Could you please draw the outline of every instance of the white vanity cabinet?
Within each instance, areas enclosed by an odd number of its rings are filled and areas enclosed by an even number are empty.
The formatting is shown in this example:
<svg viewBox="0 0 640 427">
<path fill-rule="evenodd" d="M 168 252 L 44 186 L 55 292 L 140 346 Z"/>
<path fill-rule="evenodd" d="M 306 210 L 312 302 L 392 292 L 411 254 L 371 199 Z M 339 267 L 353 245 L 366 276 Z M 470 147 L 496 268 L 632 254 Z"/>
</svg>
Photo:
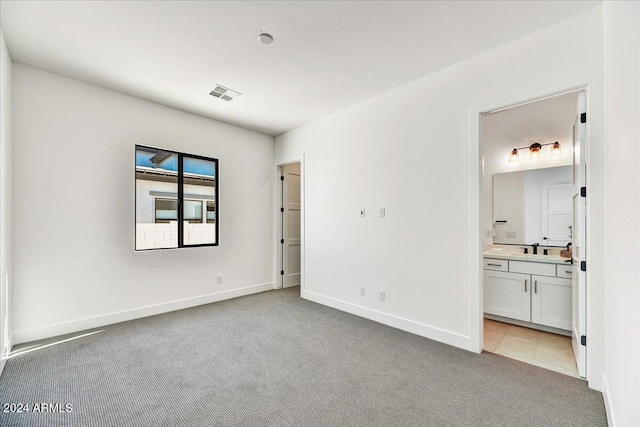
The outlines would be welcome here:
<svg viewBox="0 0 640 427">
<path fill-rule="evenodd" d="M 572 280 L 567 278 L 569 270 L 566 266 L 548 263 L 519 261 L 502 259 L 484 258 L 484 312 L 488 314 L 502 317 L 565 330 L 571 330 L 572 320 L 571 312 L 572 304 Z"/>
<path fill-rule="evenodd" d="M 566 330 L 572 330 L 572 318 L 571 314 L 572 302 L 572 283 L 571 279 L 531 275 L 532 282 L 531 305 L 531 322 Z"/>
<path fill-rule="evenodd" d="M 484 312 L 504 317 L 526 321 L 531 321 L 531 299 L 529 289 L 530 275 L 497 271 L 484 270 Z"/>
</svg>

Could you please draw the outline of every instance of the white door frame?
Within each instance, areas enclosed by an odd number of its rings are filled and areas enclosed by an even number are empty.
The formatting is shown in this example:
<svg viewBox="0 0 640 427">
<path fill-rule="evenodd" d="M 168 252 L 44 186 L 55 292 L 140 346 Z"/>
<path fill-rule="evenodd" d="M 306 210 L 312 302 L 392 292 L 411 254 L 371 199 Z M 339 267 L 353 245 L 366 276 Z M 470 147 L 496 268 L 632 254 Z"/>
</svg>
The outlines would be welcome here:
<svg viewBox="0 0 640 427">
<path fill-rule="evenodd" d="M 276 174 L 275 221 L 276 223 L 275 228 L 276 232 L 275 239 L 275 270 L 274 289 L 283 289 L 283 277 L 280 273 L 283 263 L 281 237 L 283 234 L 281 216 L 281 207 L 283 207 L 283 199 L 282 184 L 280 178 L 282 168 L 288 165 L 298 163 L 300 164 L 300 189 L 301 193 L 300 198 L 300 261 L 301 265 L 300 290 L 302 296 L 305 290 L 305 192 L 304 179 L 305 175 L 304 156 L 302 159 L 298 159 L 276 165 Z"/>
<path fill-rule="evenodd" d="M 479 353 L 483 350 L 483 265 L 482 261 L 484 226 L 482 194 L 482 185 L 484 177 L 481 138 L 481 118 L 482 114 L 506 109 L 558 95 L 574 92 L 585 91 L 587 100 L 588 128 L 585 147 L 588 157 L 587 185 L 595 190 L 591 193 L 604 199 L 603 189 L 604 147 L 601 143 L 603 136 L 604 103 L 603 76 L 601 72 L 595 72 L 547 85 L 518 94 L 469 107 L 469 189 L 469 202 L 470 210 L 469 225 L 470 307 L 470 327 L 469 336 L 472 351 Z M 590 285 L 587 291 L 587 328 L 589 332 L 587 352 L 589 387 L 598 390 L 602 390 L 602 377 L 604 373 L 604 285 L 603 254 L 604 236 L 602 230 L 604 223 L 604 214 L 599 211 L 598 203 L 591 203 L 587 210 L 587 253 L 591 255 L 587 265 L 594 264 L 593 270 L 587 269 L 587 281 Z"/>
</svg>

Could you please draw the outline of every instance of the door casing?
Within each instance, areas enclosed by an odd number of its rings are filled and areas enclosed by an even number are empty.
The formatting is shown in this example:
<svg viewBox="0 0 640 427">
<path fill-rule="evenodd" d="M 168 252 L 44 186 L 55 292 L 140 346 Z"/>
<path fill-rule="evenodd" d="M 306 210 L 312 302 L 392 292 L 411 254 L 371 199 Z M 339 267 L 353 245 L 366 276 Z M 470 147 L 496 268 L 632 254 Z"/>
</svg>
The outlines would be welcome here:
<svg viewBox="0 0 640 427">
<path fill-rule="evenodd" d="M 481 126 L 483 114 L 492 113 L 552 97 L 570 93 L 585 92 L 587 100 L 589 100 L 590 80 L 594 78 L 592 74 L 582 79 L 574 79 L 573 82 L 582 80 L 581 83 L 573 84 L 567 83 L 563 86 L 562 84 L 550 85 L 546 93 L 543 89 L 532 92 L 531 96 L 511 97 L 502 103 L 495 101 L 476 106 L 470 109 L 471 129 L 473 129 L 470 140 L 471 176 L 477 175 L 481 179 L 472 182 L 472 188 L 470 196 L 470 204 L 472 209 L 476 209 L 477 216 L 470 219 L 470 228 L 472 235 L 470 241 L 471 267 L 472 271 L 477 271 L 479 287 L 472 290 L 471 300 L 479 303 L 471 305 L 471 316 L 477 318 L 476 328 L 472 328 L 470 338 L 475 345 L 473 351 L 482 352 L 484 339 L 483 320 L 483 294 L 484 290 L 482 262 L 483 246 L 483 238 L 481 232 L 484 225 L 481 196 L 483 191 L 482 184 L 484 179 L 482 145 Z M 587 152 L 591 135 L 587 135 L 586 141 L 583 141 Z M 585 379 L 590 380 L 592 374 L 595 378 L 598 373 L 590 372 Z M 587 349 L 587 354 L 591 350 L 595 352 L 595 348 Z M 588 310 L 589 306 L 585 304 L 584 310 Z M 599 385 L 600 381 L 596 379 L 595 384 Z M 475 166 L 473 163 L 475 158 L 477 162 Z M 589 245 L 589 241 L 587 241 L 587 252 Z M 591 388 L 600 389 L 596 386 Z"/>
</svg>

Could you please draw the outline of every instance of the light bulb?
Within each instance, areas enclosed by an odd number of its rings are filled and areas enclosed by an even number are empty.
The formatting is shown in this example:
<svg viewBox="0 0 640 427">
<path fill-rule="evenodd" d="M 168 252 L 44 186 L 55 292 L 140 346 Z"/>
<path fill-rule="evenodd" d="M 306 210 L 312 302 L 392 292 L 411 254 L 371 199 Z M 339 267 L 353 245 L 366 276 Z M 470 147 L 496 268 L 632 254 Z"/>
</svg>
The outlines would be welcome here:
<svg viewBox="0 0 640 427">
<path fill-rule="evenodd" d="M 556 141 L 553 145 L 551 149 L 551 156 L 552 156 L 556 157 L 561 155 L 562 153 L 560 144 Z"/>
<path fill-rule="evenodd" d="M 519 157 L 518 150 L 514 148 L 511 152 L 509 158 L 509 162 L 511 163 L 515 163 L 519 162 Z"/>
<path fill-rule="evenodd" d="M 541 144 L 537 143 L 532 143 L 530 147 L 530 160 L 533 160 L 540 159 Z"/>
</svg>

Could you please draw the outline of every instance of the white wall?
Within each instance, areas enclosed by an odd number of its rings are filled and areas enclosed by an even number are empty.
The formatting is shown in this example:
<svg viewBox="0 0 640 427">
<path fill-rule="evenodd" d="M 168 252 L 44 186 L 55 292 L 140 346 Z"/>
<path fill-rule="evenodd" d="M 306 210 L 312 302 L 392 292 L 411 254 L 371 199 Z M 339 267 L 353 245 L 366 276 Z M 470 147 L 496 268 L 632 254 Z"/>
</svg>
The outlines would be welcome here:
<svg viewBox="0 0 640 427">
<path fill-rule="evenodd" d="M 606 234 L 606 358 L 605 397 L 612 426 L 640 426 L 640 218 L 640 110 L 640 2 L 612 2 L 606 1 L 604 7 L 606 118 Z"/>
<path fill-rule="evenodd" d="M 11 348 L 10 336 L 11 330 L 9 307 L 8 303 L 11 296 L 10 284 L 11 280 L 12 245 L 11 212 L 11 179 L 12 171 L 11 114 L 12 110 L 11 101 L 12 97 L 11 84 L 12 63 L 1 29 L 0 31 L 0 374 L 3 369 L 6 361 L 6 357 Z"/>
<path fill-rule="evenodd" d="M 485 218 L 493 218 L 492 229 L 486 226 L 486 232 L 493 234 L 493 243 L 506 244 L 517 244 L 521 245 L 533 242 L 525 240 L 525 193 L 524 189 L 525 179 L 525 172 L 513 172 L 494 174 L 487 176 L 484 183 L 489 182 L 491 190 L 492 197 L 485 206 Z M 488 243 L 492 243 L 489 236 Z M 486 233 L 485 237 L 491 235 Z"/>
<path fill-rule="evenodd" d="M 274 141 L 272 137 L 183 112 L 16 63 L 13 69 L 13 222 L 14 230 L 13 327 L 16 343 L 273 288 L 274 271 L 272 250 Z M 219 202 L 220 246 L 140 252 L 134 252 L 134 144 L 155 146 L 219 159 Z M 223 275 L 223 285 L 216 285 L 216 275 Z"/>
<path fill-rule="evenodd" d="M 520 95 L 526 99 L 532 91 L 544 92 L 553 86 L 557 90 L 567 81 L 575 82 L 579 76 L 594 87 L 592 133 L 597 136 L 602 121 L 601 102 L 597 95 L 602 65 L 602 6 L 589 12 L 406 85 L 276 137 L 276 164 L 304 157 L 305 207 L 305 282 L 304 297 L 472 351 L 480 351 L 480 227 L 478 210 L 472 194 L 480 192 L 474 148 L 470 113 L 476 105 Z M 594 355 L 592 387 L 599 388 L 602 370 L 601 355 Z M 594 333 L 594 349 L 602 350 L 602 334 Z M 378 218 L 376 214 L 379 207 L 386 207 L 386 219 Z M 377 301 L 378 290 L 386 290 L 386 302 Z M 602 291 L 602 281 L 596 280 L 593 292 Z M 367 286 L 367 296 L 359 296 L 359 286 Z M 367 208 L 367 218 L 359 218 L 360 208 Z M 594 159 L 594 173 L 600 170 L 599 159 Z M 602 237 L 596 232 L 592 240 L 596 245 Z M 594 307 L 603 300 L 597 294 L 593 301 Z M 593 222 L 601 221 L 603 217 L 596 212 Z M 594 197 L 603 197 L 595 185 Z"/>
</svg>

